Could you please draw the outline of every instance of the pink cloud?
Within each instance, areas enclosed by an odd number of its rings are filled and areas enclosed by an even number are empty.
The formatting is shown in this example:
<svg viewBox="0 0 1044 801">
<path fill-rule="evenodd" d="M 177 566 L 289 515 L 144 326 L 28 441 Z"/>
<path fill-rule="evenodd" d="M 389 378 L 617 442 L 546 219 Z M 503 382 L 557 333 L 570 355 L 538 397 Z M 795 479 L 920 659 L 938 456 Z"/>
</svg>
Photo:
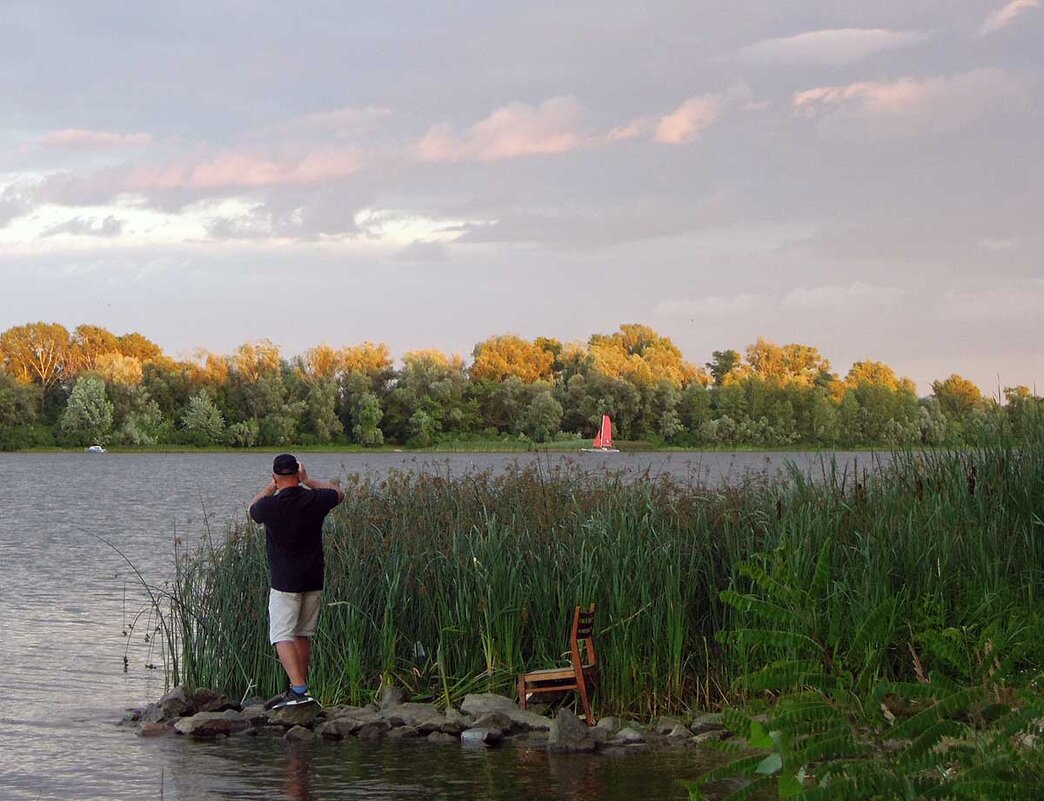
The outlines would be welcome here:
<svg viewBox="0 0 1044 801">
<path fill-rule="evenodd" d="M 788 37 L 767 39 L 742 48 L 736 52 L 736 58 L 741 61 L 754 64 L 801 64 L 842 65 L 853 64 L 879 52 L 913 46 L 928 40 L 928 34 L 918 31 L 894 31 L 882 29 L 857 29 L 849 28 L 812 31 Z"/>
<path fill-rule="evenodd" d="M 686 144 L 694 141 L 720 117 L 721 103 L 714 95 L 703 95 L 690 98 L 669 114 L 661 118 L 657 124 L 654 136 L 655 141 L 664 144 Z"/>
<path fill-rule="evenodd" d="M 574 98 L 562 96 L 549 99 L 537 106 L 520 103 L 513 103 L 502 107 L 472 126 L 462 135 L 458 136 L 448 124 L 442 123 L 432 126 L 427 133 L 414 147 L 414 154 L 420 161 L 459 161 L 463 160 L 492 161 L 537 155 L 550 155 L 568 152 L 581 146 L 586 139 L 580 129 L 581 108 Z"/>
<path fill-rule="evenodd" d="M 606 141 L 610 142 L 627 141 L 646 136 L 654 129 L 655 125 L 651 120 L 645 117 L 639 117 L 632 120 L 623 126 L 612 129 L 606 136 Z"/>
<path fill-rule="evenodd" d="M 1040 0 L 1012 0 L 1001 8 L 996 10 L 989 15 L 979 28 L 978 32 L 980 36 L 989 34 L 1005 28 L 1024 12 L 1041 6 Z"/>
<path fill-rule="evenodd" d="M 111 148 L 127 146 L 139 146 L 146 145 L 152 142 L 152 135 L 145 133 L 134 133 L 124 134 L 112 132 L 80 129 L 63 129 L 46 133 L 38 140 L 42 146 L 57 148 Z"/>
<path fill-rule="evenodd" d="M 294 159 L 276 159 L 252 152 L 227 151 L 194 163 L 134 169 L 125 182 L 125 189 L 136 191 L 183 188 L 199 189 L 248 188 L 288 185 L 309 185 L 350 175 L 359 169 L 358 155 L 352 150 L 331 150 L 312 152 Z"/>
<path fill-rule="evenodd" d="M 862 82 L 841 86 L 817 87 L 796 93 L 791 100 L 795 114 L 811 117 L 823 117 L 839 123 L 849 122 L 861 127 L 864 132 L 888 135 L 901 135 L 956 130 L 993 111 L 1000 111 L 1021 101 L 1025 97 L 1020 81 L 1000 69 L 986 68 L 948 76 L 921 78 L 906 77 L 892 82 Z"/>
</svg>

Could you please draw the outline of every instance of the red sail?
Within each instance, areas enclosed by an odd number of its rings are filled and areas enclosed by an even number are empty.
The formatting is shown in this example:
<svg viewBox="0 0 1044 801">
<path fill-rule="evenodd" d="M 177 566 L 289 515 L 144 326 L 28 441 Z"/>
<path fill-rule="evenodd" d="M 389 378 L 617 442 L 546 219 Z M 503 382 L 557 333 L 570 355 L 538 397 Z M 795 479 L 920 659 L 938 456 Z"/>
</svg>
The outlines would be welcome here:
<svg viewBox="0 0 1044 801">
<path fill-rule="evenodd" d="M 598 449 L 603 447 L 602 428 L 600 428 L 595 437 L 592 444 L 592 448 Z M 604 428 L 604 418 L 602 427 Z"/>
<path fill-rule="evenodd" d="M 608 415 L 603 415 L 601 428 L 597 442 L 596 447 L 612 448 L 612 427 L 610 419 Z"/>
</svg>

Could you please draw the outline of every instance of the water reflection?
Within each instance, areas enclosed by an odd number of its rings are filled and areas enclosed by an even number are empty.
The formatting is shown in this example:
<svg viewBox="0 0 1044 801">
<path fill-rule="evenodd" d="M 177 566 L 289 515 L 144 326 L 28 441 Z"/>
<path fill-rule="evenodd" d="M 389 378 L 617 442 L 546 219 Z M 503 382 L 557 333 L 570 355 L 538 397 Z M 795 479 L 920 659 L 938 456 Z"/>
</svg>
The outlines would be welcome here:
<svg viewBox="0 0 1044 801">
<path fill-rule="evenodd" d="M 283 801 L 314 801 L 311 788 L 312 754 L 311 746 L 307 744 L 292 744 L 286 751 L 283 769 Z"/>
</svg>

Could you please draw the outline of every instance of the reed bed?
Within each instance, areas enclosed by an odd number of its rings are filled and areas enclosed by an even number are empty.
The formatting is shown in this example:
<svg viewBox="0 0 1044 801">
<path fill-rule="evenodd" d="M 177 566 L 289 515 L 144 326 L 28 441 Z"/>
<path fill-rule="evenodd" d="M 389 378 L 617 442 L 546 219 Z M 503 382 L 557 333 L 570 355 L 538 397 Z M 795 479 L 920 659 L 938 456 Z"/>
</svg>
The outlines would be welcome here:
<svg viewBox="0 0 1044 801">
<path fill-rule="evenodd" d="M 651 715 L 710 707 L 735 696 L 734 678 L 757 667 L 758 652 L 719 645 L 719 634 L 742 624 L 742 611 L 722 602 L 719 594 L 737 581 L 736 565 L 766 551 L 780 555 L 792 582 L 810 581 L 824 544 L 830 542 L 834 589 L 820 610 L 832 627 L 853 631 L 887 598 L 896 598 L 895 643 L 884 653 L 866 655 L 882 678 L 911 678 L 916 667 L 908 656 L 924 626 L 983 627 L 1017 620 L 1028 645 L 1022 658 L 1044 660 L 1044 631 L 1039 610 L 1044 577 L 1044 447 L 1036 444 L 949 452 L 900 452 L 864 470 L 844 470 L 825 456 L 818 474 L 711 487 L 659 477 L 598 476 L 541 467 L 457 476 L 426 472 L 345 477 L 346 501 L 330 516 L 326 535 L 327 581 L 311 676 L 314 689 L 324 701 L 367 701 L 384 681 L 405 685 L 414 695 L 448 703 L 469 690 L 511 693 L 519 670 L 560 663 L 574 605 L 596 602 L 602 681 L 596 699 L 597 711 Z M 175 680 L 237 694 L 280 691 L 285 680 L 266 638 L 267 577 L 263 530 L 239 520 L 217 541 L 178 555 L 173 593 Z"/>
</svg>

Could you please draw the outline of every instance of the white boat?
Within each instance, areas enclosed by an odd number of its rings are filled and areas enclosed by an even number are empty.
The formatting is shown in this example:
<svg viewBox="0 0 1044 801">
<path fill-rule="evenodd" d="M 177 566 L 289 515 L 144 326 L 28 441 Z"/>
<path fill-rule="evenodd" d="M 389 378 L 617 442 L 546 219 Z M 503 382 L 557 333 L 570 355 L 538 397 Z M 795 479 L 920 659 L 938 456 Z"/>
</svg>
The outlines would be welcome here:
<svg viewBox="0 0 1044 801">
<path fill-rule="evenodd" d="M 87 453 L 101 453 L 99 454 L 107 453 L 106 449 L 102 445 L 96 444 L 86 448 L 85 451 Z"/>
<path fill-rule="evenodd" d="M 613 448 L 612 435 L 612 425 L 609 415 L 603 415 L 600 428 L 592 444 L 592 448 L 586 448 L 580 449 L 584 452 L 615 453 L 619 453 L 619 449 Z"/>
</svg>

